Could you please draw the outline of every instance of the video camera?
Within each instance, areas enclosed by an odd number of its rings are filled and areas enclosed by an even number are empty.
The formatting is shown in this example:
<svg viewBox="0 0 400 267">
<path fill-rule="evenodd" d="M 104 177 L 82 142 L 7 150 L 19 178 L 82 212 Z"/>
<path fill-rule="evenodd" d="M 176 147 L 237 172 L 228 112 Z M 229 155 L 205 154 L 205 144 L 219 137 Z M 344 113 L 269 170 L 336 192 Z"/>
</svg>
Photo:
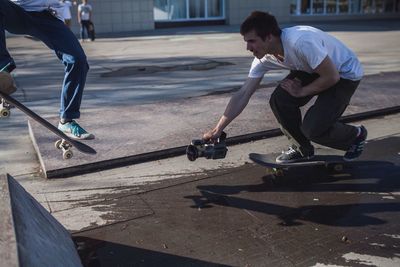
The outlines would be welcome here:
<svg viewBox="0 0 400 267">
<path fill-rule="evenodd" d="M 213 141 L 212 140 L 206 141 L 202 139 L 198 139 L 192 140 L 190 145 L 186 149 L 186 155 L 190 161 L 195 161 L 199 157 L 204 157 L 207 159 L 220 159 L 225 158 L 228 150 L 225 141 L 226 137 L 226 133 L 222 132 L 221 136 L 217 140 Z"/>
</svg>

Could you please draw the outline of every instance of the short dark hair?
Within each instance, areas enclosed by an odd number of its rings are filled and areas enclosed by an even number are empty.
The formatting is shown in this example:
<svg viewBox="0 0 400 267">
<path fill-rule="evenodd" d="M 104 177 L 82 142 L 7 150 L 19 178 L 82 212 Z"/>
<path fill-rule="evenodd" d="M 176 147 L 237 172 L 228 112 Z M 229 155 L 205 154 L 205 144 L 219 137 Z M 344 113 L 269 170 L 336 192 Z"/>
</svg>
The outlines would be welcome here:
<svg viewBox="0 0 400 267">
<path fill-rule="evenodd" d="M 253 11 L 245 20 L 241 25 L 240 30 L 241 35 L 244 35 L 250 31 L 255 30 L 256 34 L 264 40 L 267 36 L 267 35 L 271 34 L 275 36 L 280 36 L 282 31 L 279 26 L 275 17 L 267 12 L 257 11 Z"/>
</svg>

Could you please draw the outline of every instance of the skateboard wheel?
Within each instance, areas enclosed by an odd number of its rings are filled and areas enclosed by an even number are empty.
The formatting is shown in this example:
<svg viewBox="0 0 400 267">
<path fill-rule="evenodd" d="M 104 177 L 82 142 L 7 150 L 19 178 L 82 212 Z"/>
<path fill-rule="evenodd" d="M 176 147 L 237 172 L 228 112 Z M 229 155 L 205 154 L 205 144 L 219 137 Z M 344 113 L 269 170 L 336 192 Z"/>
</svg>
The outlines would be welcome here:
<svg viewBox="0 0 400 267">
<path fill-rule="evenodd" d="M 62 141 L 63 140 L 57 140 L 55 143 L 55 148 L 60 149 L 61 149 Z"/>
<path fill-rule="evenodd" d="M 71 159 L 73 155 L 73 152 L 70 150 L 67 150 L 63 151 L 63 158 L 66 159 Z"/>
<path fill-rule="evenodd" d="M 8 109 L 4 108 L 3 109 L 2 108 L 0 112 L 1 116 L 2 117 L 9 117 L 10 115 L 10 111 Z"/>
<path fill-rule="evenodd" d="M 273 172 L 275 176 L 280 177 L 284 176 L 284 171 L 281 169 L 277 168 L 273 168 Z"/>
<path fill-rule="evenodd" d="M 343 168 L 343 164 L 336 164 L 333 166 L 333 170 L 337 172 L 339 172 L 343 171 L 344 167 Z"/>
</svg>

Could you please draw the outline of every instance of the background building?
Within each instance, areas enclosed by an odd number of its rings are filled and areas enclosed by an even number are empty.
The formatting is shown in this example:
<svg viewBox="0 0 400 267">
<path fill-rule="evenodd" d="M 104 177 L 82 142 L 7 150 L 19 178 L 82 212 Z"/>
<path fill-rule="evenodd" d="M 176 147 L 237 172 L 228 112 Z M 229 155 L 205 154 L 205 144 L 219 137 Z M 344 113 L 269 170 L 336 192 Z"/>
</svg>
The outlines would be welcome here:
<svg viewBox="0 0 400 267">
<path fill-rule="evenodd" d="M 208 25 L 213 24 L 238 25 L 252 10 L 261 10 L 268 11 L 275 15 L 280 22 L 339 20 L 379 18 L 400 18 L 400 0 L 282 0 L 278 1 L 268 0 L 92 0 L 88 2 L 93 6 L 93 20 L 95 24 L 97 33 L 127 32 L 147 30 L 169 27 L 181 27 L 191 25 Z M 76 16 L 76 6 L 73 7 L 73 32 L 79 32 Z"/>
</svg>

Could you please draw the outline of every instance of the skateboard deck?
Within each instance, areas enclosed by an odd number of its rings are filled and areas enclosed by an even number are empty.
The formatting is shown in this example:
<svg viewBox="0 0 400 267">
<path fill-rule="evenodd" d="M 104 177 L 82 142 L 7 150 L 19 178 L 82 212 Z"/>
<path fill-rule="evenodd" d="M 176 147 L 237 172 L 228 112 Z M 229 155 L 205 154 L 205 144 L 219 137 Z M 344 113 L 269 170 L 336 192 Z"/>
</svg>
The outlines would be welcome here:
<svg viewBox="0 0 400 267">
<path fill-rule="evenodd" d="M 63 155 L 64 159 L 68 159 L 72 157 L 71 146 L 83 153 L 90 154 L 96 154 L 95 150 L 89 146 L 85 144 L 71 138 L 66 135 L 55 126 L 28 108 L 10 95 L 4 94 L 0 92 L 1 104 L 1 110 L 0 115 L 7 117 L 10 115 L 9 109 L 11 104 L 16 107 L 27 115 L 31 118 L 36 121 L 62 139 L 58 140 L 55 144 L 56 148 L 63 150 Z"/>
<path fill-rule="evenodd" d="M 268 154 L 250 153 L 249 158 L 254 162 L 260 165 L 268 168 L 273 169 L 276 174 L 282 174 L 282 170 L 287 170 L 291 168 L 297 167 L 316 166 L 324 166 L 338 172 L 342 171 L 346 162 L 344 161 L 342 156 L 336 155 L 315 155 L 312 159 L 308 160 L 300 161 L 289 163 L 276 163 L 276 157 L 280 154 Z"/>
</svg>

